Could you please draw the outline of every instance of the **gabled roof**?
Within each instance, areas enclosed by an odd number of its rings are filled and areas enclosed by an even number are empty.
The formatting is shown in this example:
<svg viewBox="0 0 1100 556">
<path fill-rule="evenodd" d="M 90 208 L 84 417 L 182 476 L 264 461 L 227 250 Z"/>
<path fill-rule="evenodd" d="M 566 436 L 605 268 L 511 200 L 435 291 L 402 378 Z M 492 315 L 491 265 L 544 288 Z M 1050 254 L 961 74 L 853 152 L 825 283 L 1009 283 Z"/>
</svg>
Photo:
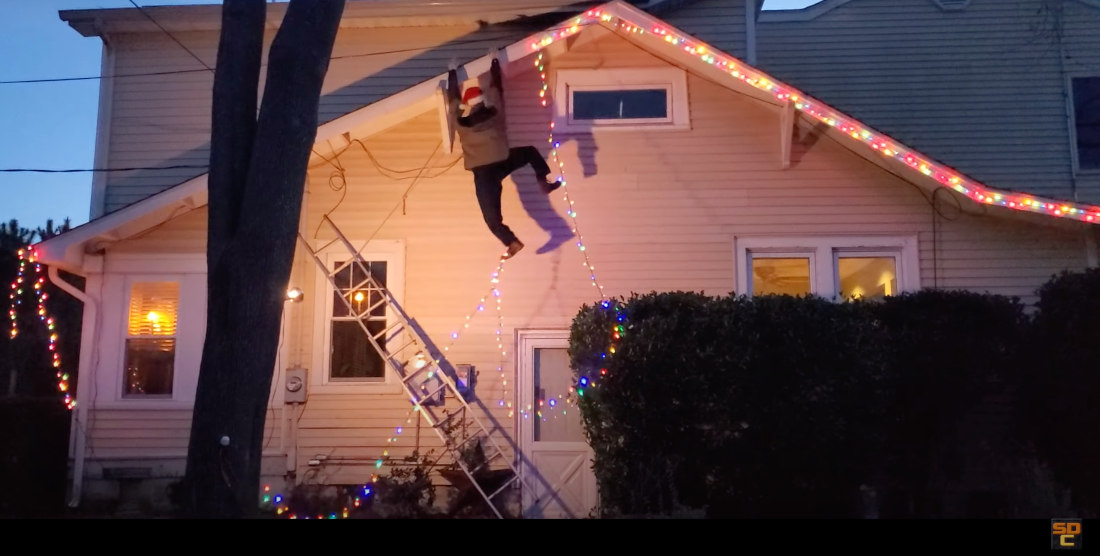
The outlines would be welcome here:
<svg viewBox="0 0 1100 556">
<path fill-rule="evenodd" d="M 775 105 L 790 106 L 809 120 L 819 122 L 846 147 L 881 164 L 918 185 L 948 188 L 980 204 L 1090 223 L 1100 223 L 1100 207 L 996 189 L 976 181 L 875 130 L 792 87 L 676 29 L 659 19 L 623 2 L 616 0 L 588 10 L 557 25 L 504 48 L 504 59 L 514 61 L 575 35 L 588 26 L 599 25 L 616 32 L 638 45 L 717 83 Z M 36 245 L 40 261 L 76 271 L 82 266 L 85 245 L 118 240 L 171 218 L 180 212 L 206 204 L 206 178 L 205 174 Z M 369 134 L 389 128 L 437 106 L 441 83 L 447 78 L 445 73 L 319 126 L 316 141 L 323 142 L 345 133 Z M 486 55 L 464 65 L 467 75 L 478 75 L 489 71 L 490 57 Z"/>
</svg>

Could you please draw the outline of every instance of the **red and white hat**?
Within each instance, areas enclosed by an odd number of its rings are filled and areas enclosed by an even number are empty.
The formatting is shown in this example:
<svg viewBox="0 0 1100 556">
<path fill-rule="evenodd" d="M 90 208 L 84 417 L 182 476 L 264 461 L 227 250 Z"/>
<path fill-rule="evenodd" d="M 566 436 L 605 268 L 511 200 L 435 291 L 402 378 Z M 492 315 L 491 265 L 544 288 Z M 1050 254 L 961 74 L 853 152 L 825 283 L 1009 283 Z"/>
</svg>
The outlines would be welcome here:
<svg viewBox="0 0 1100 556">
<path fill-rule="evenodd" d="M 477 86 L 473 86 L 466 89 L 462 98 L 462 103 L 464 106 L 471 107 L 484 101 L 482 90 Z"/>
</svg>

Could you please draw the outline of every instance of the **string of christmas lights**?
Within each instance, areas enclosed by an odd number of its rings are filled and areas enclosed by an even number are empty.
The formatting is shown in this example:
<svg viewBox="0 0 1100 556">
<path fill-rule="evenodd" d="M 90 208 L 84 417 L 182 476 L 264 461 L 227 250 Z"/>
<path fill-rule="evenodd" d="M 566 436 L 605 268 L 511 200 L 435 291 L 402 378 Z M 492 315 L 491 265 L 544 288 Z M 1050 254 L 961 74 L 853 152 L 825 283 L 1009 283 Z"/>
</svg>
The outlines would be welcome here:
<svg viewBox="0 0 1100 556">
<path fill-rule="evenodd" d="M 604 23 L 620 33 L 656 38 L 667 45 L 695 57 L 715 71 L 738 79 L 751 86 L 774 95 L 778 101 L 793 103 L 795 109 L 864 143 L 883 156 L 897 161 L 949 188 L 979 203 L 1000 206 L 1020 211 L 1035 212 L 1093 223 L 1100 223 L 1100 207 L 1073 203 L 1039 196 L 996 189 L 967 178 L 952 168 L 935 162 L 925 155 L 898 142 L 851 117 L 787 85 L 779 83 L 769 76 L 671 27 L 655 21 L 647 25 L 640 25 L 605 9 L 594 9 L 575 19 L 572 26 L 544 34 L 531 40 L 529 46 L 532 51 L 540 51 L 546 47 L 577 32 L 583 27 L 593 23 Z"/>
<path fill-rule="evenodd" d="M 19 265 L 16 278 L 11 284 L 9 298 L 10 338 L 15 339 L 19 334 L 17 308 L 23 304 L 24 286 L 27 282 L 27 266 L 34 265 L 33 289 L 37 301 L 36 313 L 45 326 L 49 334 L 47 348 L 51 356 L 51 365 L 55 370 L 58 390 L 63 394 L 63 400 L 67 409 L 72 410 L 77 404 L 70 391 L 69 374 L 63 370 L 58 342 L 59 338 L 54 318 L 48 314 L 46 302 L 49 296 L 46 290 L 46 279 L 36 252 L 32 247 L 17 250 Z"/>
</svg>

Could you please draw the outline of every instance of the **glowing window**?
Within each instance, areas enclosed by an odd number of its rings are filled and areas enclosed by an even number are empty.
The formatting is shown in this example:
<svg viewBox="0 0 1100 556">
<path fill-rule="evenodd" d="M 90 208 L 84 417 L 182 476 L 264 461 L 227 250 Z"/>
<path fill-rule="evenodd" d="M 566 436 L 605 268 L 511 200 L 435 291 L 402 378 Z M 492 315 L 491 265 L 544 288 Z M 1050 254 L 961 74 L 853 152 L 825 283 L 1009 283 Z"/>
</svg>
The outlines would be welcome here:
<svg viewBox="0 0 1100 556">
<path fill-rule="evenodd" d="M 157 396 L 172 396 L 179 302 L 179 284 L 175 282 L 135 282 L 131 287 L 126 339 L 125 344 L 125 374 L 122 393 L 124 397 Z"/>
<path fill-rule="evenodd" d="M 811 266 L 809 257 L 762 257 L 754 254 L 751 259 L 752 279 L 751 286 L 753 295 L 781 294 L 792 295 L 807 295 L 811 293 Z"/>
<path fill-rule="evenodd" d="M 366 262 L 366 268 L 356 264 L 346 265 L 342 261 L 334 263 L 334 270 L 340 269 L 335 276 L 337 287 L 333 293 L 331 325 L 330 379 L 334 381 L 383 381 L 385 377 L 385 365 L 381 356 L 369 341 L 366 331 L 375 337 L 386 329 L 386 304 L 382 302 L 382 292 L 371 287 L 367 279 L 368 272 L 378 286 L 386 287 L 387 265 L 385 261 Z M 384 338 L 380 343 L 384 345 Z"/>
<path fill-rule="evenodd" d="M 837 256 L 837 268 L 839 289 L 838 294 L 840 298 L 847 300 L 859 298 L 871 299 L 894 295 L 897 293 L 897 262 L 894 256 Z"/>
</svg>

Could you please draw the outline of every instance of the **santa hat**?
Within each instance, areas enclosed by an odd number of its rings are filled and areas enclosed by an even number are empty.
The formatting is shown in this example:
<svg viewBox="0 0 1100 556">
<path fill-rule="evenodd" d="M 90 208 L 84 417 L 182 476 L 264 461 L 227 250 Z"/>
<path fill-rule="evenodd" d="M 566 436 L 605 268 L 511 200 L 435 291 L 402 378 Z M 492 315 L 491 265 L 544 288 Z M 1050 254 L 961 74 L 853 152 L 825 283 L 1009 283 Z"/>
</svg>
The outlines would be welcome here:
<svg viewBox="0 0 1100 556">
<path fill-rule="evenodd" d="M 465 90 L 462 99 L 462 104 L 471 107 L 479 103 L 482 103 L 484 99 L 480 87 L 473 86 Z"/>
</svg>

